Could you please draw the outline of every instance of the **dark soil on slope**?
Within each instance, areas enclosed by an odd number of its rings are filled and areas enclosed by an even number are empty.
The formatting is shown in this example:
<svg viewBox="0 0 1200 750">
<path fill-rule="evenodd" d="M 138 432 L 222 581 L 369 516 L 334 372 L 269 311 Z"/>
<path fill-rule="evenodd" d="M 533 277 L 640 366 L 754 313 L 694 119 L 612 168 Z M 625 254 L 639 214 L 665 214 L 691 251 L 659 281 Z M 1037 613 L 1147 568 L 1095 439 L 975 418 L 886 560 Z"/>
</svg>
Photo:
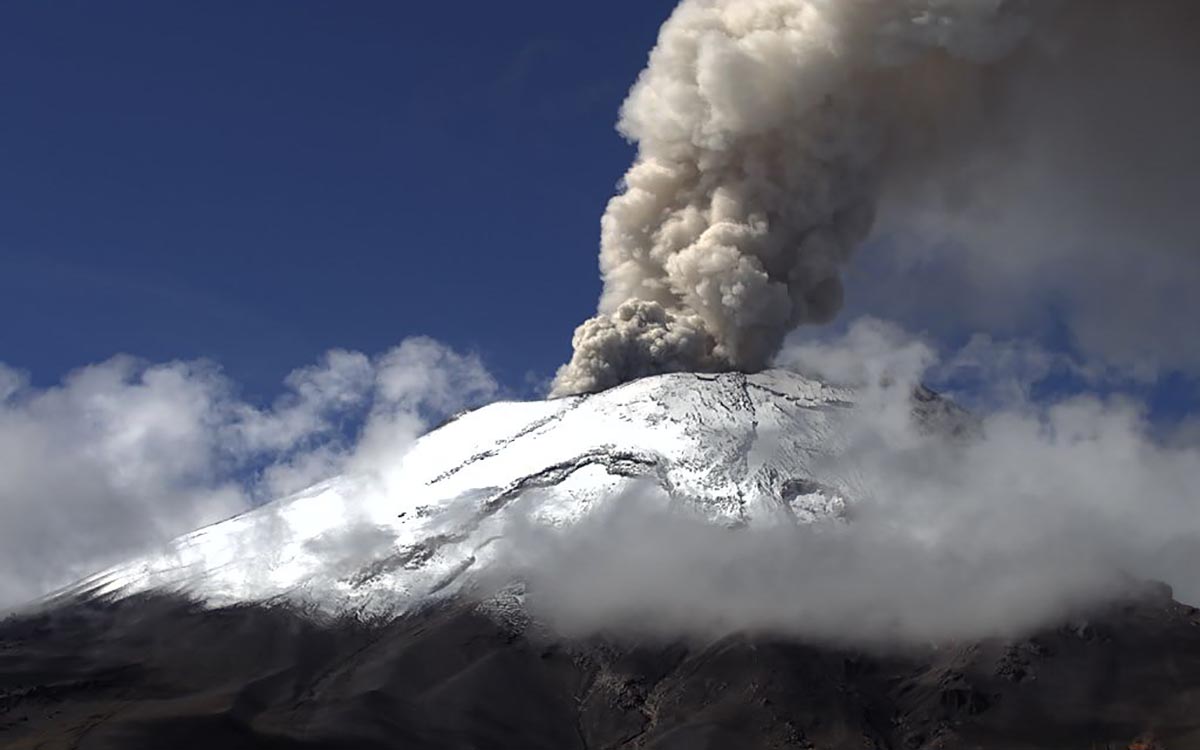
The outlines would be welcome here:
<svg viewBox="0 0 1200 750">
<path fill-rule="evenodd" d="M 592 640 L 566 643 L 497 623 L 466 602 L 453 603 L 380 626 L 317 622 L 282 608 L 242 607 L 211 611 L 167 598 L 140 598 L 118 603 L 79 603 L 0 623 L 0 748 L 83 749 L 401 748 L 594 750 L 625 748 L 672 750 L 799 748 L 920 750 L 926 748 L 1053 750 L 1142 747 L 1200 749 L 1200 612 L 1174 602 L 1167 590 L 1157 587 L 1140 599 L 1109 608 L 1090 619 L 1020 640 L 960 644 L 887 655 L 764 637 L 733 637 L 702 644 Z"/>
</svg>

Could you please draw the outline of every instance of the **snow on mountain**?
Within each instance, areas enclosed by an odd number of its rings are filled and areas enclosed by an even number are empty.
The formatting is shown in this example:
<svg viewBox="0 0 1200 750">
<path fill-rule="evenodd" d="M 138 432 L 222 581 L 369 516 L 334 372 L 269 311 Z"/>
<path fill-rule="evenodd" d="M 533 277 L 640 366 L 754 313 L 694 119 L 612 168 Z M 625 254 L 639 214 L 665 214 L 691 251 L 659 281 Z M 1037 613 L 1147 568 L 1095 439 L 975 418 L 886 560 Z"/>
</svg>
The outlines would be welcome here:
<svg viewBox="0 0 1200 750">
<path fill-rule="evenodd" d="M 543 524 L 567 525 L 603 502 L 664 502 L 691 509 L 718 523 L 731 525 L 793 522 L 840 514 L 854 491 L 853 477 L 834 474 L 826 457 L 838 454 L 852 392 L 779 370 L 754 374 L 672 374 L 639 380 L 602 393 L 548 401 L 496 403 L 458 417 L 420 439 L 382 476 L 337 478 L 232 519 L 179 538 L 162 551 L 103 572 L 76 585 L 67 594 L 124 596 L 153 589 L 180 592 L 214 604 L 287 599 L 330 611 L 397 611 L 412 603 L 453 591 L 504 544 L 504 525 L 517 512 Z"/>
</svg>

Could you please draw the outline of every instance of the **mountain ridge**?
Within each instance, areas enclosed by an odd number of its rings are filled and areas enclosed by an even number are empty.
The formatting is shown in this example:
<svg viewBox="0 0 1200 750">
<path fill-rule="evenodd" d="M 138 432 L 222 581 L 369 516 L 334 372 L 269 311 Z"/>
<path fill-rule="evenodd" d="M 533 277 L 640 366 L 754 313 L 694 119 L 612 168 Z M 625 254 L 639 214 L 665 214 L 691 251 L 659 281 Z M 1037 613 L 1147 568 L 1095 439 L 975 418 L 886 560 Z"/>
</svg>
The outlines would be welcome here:
<svg viewBox="0 0 1200 750">
<path fill-rule="evenodd" d="M 1065 615 L 1052 625 L 1020 637 L 851 645 L 840 640 L 760 632 L 561 635 L 526 611 L 519 586 L 485 597 L 471 585 L 505 542 L 505 522 L 528 518 L 548 529 L 567 527 L 610 503 L 633 502 L 681 511 L 728 528 L 831 519 L 852 524 L 857 479 L 841 460 L 856 394 L 783 371 L 755 374 L 671 375 L 641 380 L 601 394 L 540 402 L 502 402 L 462 415 L 426 435 L 397 462 L 395 476 L 372 479 L 339 477 L 265 507 L 182 537 L 169 548 L 92 576 L 34 609 L 0 622 L 0 748 L 306 750 L 419 748 L 433 750 L 783 750 L 1184 750 L 1200 746 L 1200 610 L 1177 603 L 1166 586 L 1132 583 L 1120 599 Z M 968 440 L 974 424 L 967 414 L 929 390 L 917 390 L 911 404 L 925 428 Z"/>
<path fill-rule="evenodd" d="M 1167 587 L 1148 585 L 1126 599 L 1025 637 L 873 650 L 745 632 L 714 639 L 667 640 L 612 636 L 557 638 L 523 620 L 503 620 L 468 598 L 448 597 L 388 621 L 366 622 L 347 615 L 330 621 L 281 605 L 245 604 L 216 608 L 158 594 L 139 594 L 117 601 L 83 601 L 0 623 L 0 748 L 78 748 L 82 750 L 149 750 L 162 747 L 297 750 L 421 748 L 431 750 L 729 750 L 1187 750 L 1200 744 L 1200 610 L 1173 602 Z"/>
<path fill-rule="evenodd" d="M 507 509 L 522 502 L 521 512 L 549 526 L 571 524 L 600 505 L 647 483 L 658 489 L 658 500 L 685 506 L 713 522 L 728 525 L 806 521 L 841 514 L 854 491 L 854 477 L 828 472 L 825 460 L 838 454 L 843 417 L 854 402 L 853 390 L 824 384 L 784 370 L 755 374 L 672 374 L 643 379 L 602 393 L 543 401 L 494 403 L 455 418 L 420 438 L 396 463 L 395 471 L 382 478 L 343 476 L 178 539 L 165 549 L 91 576 L 58 596 L 121 596 L 158 590 L 222 604 L 293 597 L 329 610 L 400 611 L 426 596 L 454 593 L 456 580 L 471 567 L 487 565 L 484 541 L 502 539 Z"/>
</svg>

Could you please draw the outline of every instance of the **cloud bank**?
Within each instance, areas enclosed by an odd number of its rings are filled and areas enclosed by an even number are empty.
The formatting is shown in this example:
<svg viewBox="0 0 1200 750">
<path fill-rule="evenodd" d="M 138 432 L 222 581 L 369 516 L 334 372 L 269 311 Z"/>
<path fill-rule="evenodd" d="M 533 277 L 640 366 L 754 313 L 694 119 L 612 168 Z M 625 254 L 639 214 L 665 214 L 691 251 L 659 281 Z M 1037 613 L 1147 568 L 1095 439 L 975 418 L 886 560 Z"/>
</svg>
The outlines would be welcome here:
<svg viewBox="0 0 1200 750">
<path fill-rule="evenodd" d="M 0 607 L 19 604 L 183 534 L 339 473 L 385 473 L 432 421 L 493 397 L 498 385 L 476 357 L 459 353 L 431 339 L 413 338 L 379 357 L 338 350 L 286 377 L 284 394 L 266 409 L 240 399 L 235 385 L 212 364 L 203 362 L 146 363 L 124 356 L 74 371 L 55 388 L 32 388 L 22 373 L 0 364 L 0 568 Z"/>
<path fill-rule="evenodd" d="M 975 341 L 943 357 L 931 343 L 889 323 L 866 318 L 840 336 L 791 345 L 781 358 L 825 380 L 855 385 L 861 394 L 847 435 L 848 449 L 827 468 L 855 479 L 849 517 L 773 528 L 720 528 L 649 488 L 616 499 L 578 525 L 554 529 L 521 516 L 513 520 L 501 570 L 528 582 L 526 601 L 533 613 L 561 631 L 578 635 L 612 632 L 708 638 L 738 632 L 765 632 L 810 638 L 895 645 L 1015 635 L 1074 617 L 1084 618 L 1097 604 L 1136 591 L 1149 580 L 1168 581 L 1184 601 L 1200 602 L 1194 571 L 1200 566 L 1200 443 L 1194 434 L 1159 434 L 1136 399 L 1075 394 L 1046 402 L 1029 399 L 1030 386 L 1071 363 L 1024 342 Z M 951 380 L 966 371 L 992 388 L 973 390 L 975 428 L 953 436 L 916 418 L 912 393 L 923 381 Z"/>
</svg>

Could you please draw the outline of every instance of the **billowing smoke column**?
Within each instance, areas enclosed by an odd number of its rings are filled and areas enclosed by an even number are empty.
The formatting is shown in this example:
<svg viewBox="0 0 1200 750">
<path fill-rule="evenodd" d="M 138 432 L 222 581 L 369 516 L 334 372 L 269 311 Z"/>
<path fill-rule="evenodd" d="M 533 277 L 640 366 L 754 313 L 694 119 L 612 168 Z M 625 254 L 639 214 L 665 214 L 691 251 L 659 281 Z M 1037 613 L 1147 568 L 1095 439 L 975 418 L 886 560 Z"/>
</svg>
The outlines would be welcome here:
<svg viewBox="0 0 1200 750">
<path fill-rule="evenodd" d="M 600 263 L 604 285 L 597 315 L 576 329 L 573 359 L 558 372 L 553 391 L 557 395 L 601 390 L 637 377 L 670 371 L 757 370 L 767 365 L 789 331 L 799 324 L 829 321 L 842 305 L 841 269 L 870 230 L 883 166 L 903 121 L 909 137 L 960 91 L 965 78 L 1016 49 L 1034 23 L 1030 15 L 1051 3 L 1014 0 L 684 0 L 664 27 L 648 65 L 624 105 L 618 129 L 638 145 L 638 156 L 603 218 Z"/>
</svg>

